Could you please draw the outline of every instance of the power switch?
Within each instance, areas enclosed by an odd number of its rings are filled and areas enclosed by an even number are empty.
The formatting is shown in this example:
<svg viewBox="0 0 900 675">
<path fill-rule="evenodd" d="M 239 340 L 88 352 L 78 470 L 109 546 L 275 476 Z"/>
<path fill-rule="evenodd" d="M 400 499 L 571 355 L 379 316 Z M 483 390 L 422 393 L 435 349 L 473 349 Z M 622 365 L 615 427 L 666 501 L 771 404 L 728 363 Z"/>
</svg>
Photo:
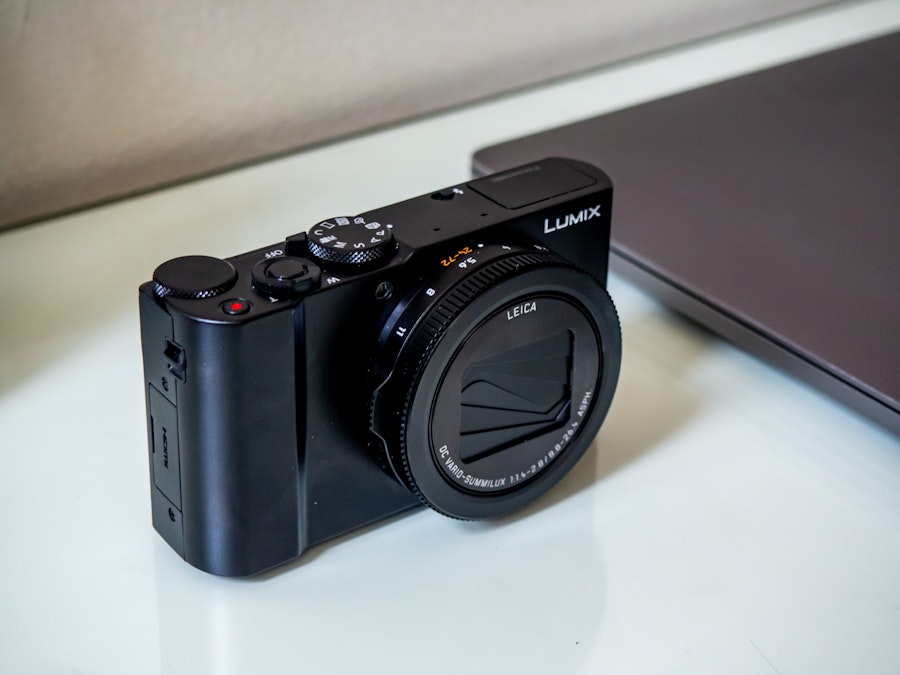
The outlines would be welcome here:
<svg viewBox="0 0 900 675">
<path fill-rule="evenodd" d="M 152 467 L 154 484 L 177 508 L 181 509 L 180 470 L 180 461 L 177 422 L 177 408 L 171 403 L 153 386 L 149 385 Z"/>
</svg>

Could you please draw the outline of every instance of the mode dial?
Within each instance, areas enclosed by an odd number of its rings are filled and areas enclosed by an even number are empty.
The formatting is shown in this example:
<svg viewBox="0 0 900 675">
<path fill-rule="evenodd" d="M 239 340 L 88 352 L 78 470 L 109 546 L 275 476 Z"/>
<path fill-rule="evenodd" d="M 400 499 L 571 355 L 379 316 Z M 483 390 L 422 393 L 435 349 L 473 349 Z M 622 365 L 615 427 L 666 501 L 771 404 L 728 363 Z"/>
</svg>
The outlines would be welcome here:
<svg viewBox="0 0 900 675">
<path fill-rule="evenodd" d="M 397 248 L 392 231 L 392 225 L 374 221 L 368 222 L 362 217 L 337 217 L 319 223 L 310 229 L 307 236 L 307 246 L 310 253 L 316 258 L 324 262 L 342 265 L 367 266 L 386 261 Z"/>
</svg>

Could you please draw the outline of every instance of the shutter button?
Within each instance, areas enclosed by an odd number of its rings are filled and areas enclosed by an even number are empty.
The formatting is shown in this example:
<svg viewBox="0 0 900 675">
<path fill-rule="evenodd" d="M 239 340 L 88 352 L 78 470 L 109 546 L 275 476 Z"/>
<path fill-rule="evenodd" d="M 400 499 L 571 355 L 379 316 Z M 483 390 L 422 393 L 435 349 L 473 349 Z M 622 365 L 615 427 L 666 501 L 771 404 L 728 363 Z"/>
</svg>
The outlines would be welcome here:
<svg viewBox="0 0 900 675">
<path fill-rule="evenodd" d="M 252 271 L 253 288 L 259 293 L 272 298 L 282 299 L 299 296 L 316 285 L 319 279 L 320 273 L 318 267 L 303 259 L 292 257 L 281 257 L 262 261 L 255 266 Z"/>
<path fill-rule="evenodd" d="M 266 276 L 282 281 L 292 280 L 306 275 L 308 271 L 307 264 L 302 260 L 295 258 L 284 258 L 274 260 L 266 269 Z"/>
</svg>

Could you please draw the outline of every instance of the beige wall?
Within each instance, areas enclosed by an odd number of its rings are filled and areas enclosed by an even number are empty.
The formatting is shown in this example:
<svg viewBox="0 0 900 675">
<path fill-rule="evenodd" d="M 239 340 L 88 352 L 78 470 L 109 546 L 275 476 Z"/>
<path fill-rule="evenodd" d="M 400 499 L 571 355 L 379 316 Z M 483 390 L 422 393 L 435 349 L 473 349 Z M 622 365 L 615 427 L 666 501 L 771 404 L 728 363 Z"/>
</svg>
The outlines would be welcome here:
<svg viewBox="0 0 900 675">
<path fill-rule="evenodd" d="M 279 0 L 0 0 L 0 227 L 21 222 L 266 157 L 354 131 L 427 112 L 819 4 L 824 0 L 649 0 L 639 1 L 543 0 L 297 1 Z"/>
</svg>

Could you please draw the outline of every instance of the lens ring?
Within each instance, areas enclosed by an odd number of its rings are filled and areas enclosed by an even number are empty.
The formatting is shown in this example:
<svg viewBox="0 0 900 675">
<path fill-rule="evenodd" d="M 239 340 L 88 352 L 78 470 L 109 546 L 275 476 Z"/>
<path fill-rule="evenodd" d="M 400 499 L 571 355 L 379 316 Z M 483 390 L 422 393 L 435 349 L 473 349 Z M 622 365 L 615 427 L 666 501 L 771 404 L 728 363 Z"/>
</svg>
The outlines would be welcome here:
<svg viewBox="0 0 900 675">
<path fill-rule="evenodd" d="M 517 255 L 499 255 L 497 260 L 479 266 L 479 277 L 475 272 L 459 277 L 442 302 L 433 303 L 411 330 L 399 325 L 408 334 L 389 370 L 391 374 L 376 396 L 374 430 L 384 439 L 392 467 L 404 483 L 432 508 L 456 518 L 471 519 L 497 516 L 519 509 L 553 486 L 586 451 L 607 412 L 615 388 L 621 356 L 621 341 L 615 308 L 602 286 L 591 276 L 551 254 L 528 252 Z M 465 485 L 466 477 L 480 478 L 468 470 L 456 481 L 451 474 L 459 470 L 439 463 L 454 454 L 434 435 L 433 414 L 446 415 L 446 393 L 460 386 L 460 370 L 465 370 L 465 350 L 482 327 L 518 304 L 541 302 L 542 307 L 568 308 L 569 316 L 580 316 L 578 352 L 581 360 L 592 347 L 596 358 L 595 382 L 585 388 L 583 381 L 570 389 L 571 400 L 580 392 L 574 413 L 570 408 L 567 420 L 578 414 L 579 423 L 545 465 L 522 480 L 504 484 L 487 482 Z M 528 450 L 535 456 L 547 454 L 566 432 L 565 424 L 551 424 L 544 420 L 546 427 L 535 436 L 512 434 L 507 459 L 513 459 L 518 440 L 536 446 L 553 439 L 542 454 L 535 446 Z M 408 320 L 402 318 L 386 326 L 386 332 Z M 494 454 L 493 465 L 505 463 Z M 553 332 L 538 337 L 551 339 Z M 475 348 L 471 354 L 485 356 Z M 448 426 L 461 428 L 458 421 Z"/>
</svg>

